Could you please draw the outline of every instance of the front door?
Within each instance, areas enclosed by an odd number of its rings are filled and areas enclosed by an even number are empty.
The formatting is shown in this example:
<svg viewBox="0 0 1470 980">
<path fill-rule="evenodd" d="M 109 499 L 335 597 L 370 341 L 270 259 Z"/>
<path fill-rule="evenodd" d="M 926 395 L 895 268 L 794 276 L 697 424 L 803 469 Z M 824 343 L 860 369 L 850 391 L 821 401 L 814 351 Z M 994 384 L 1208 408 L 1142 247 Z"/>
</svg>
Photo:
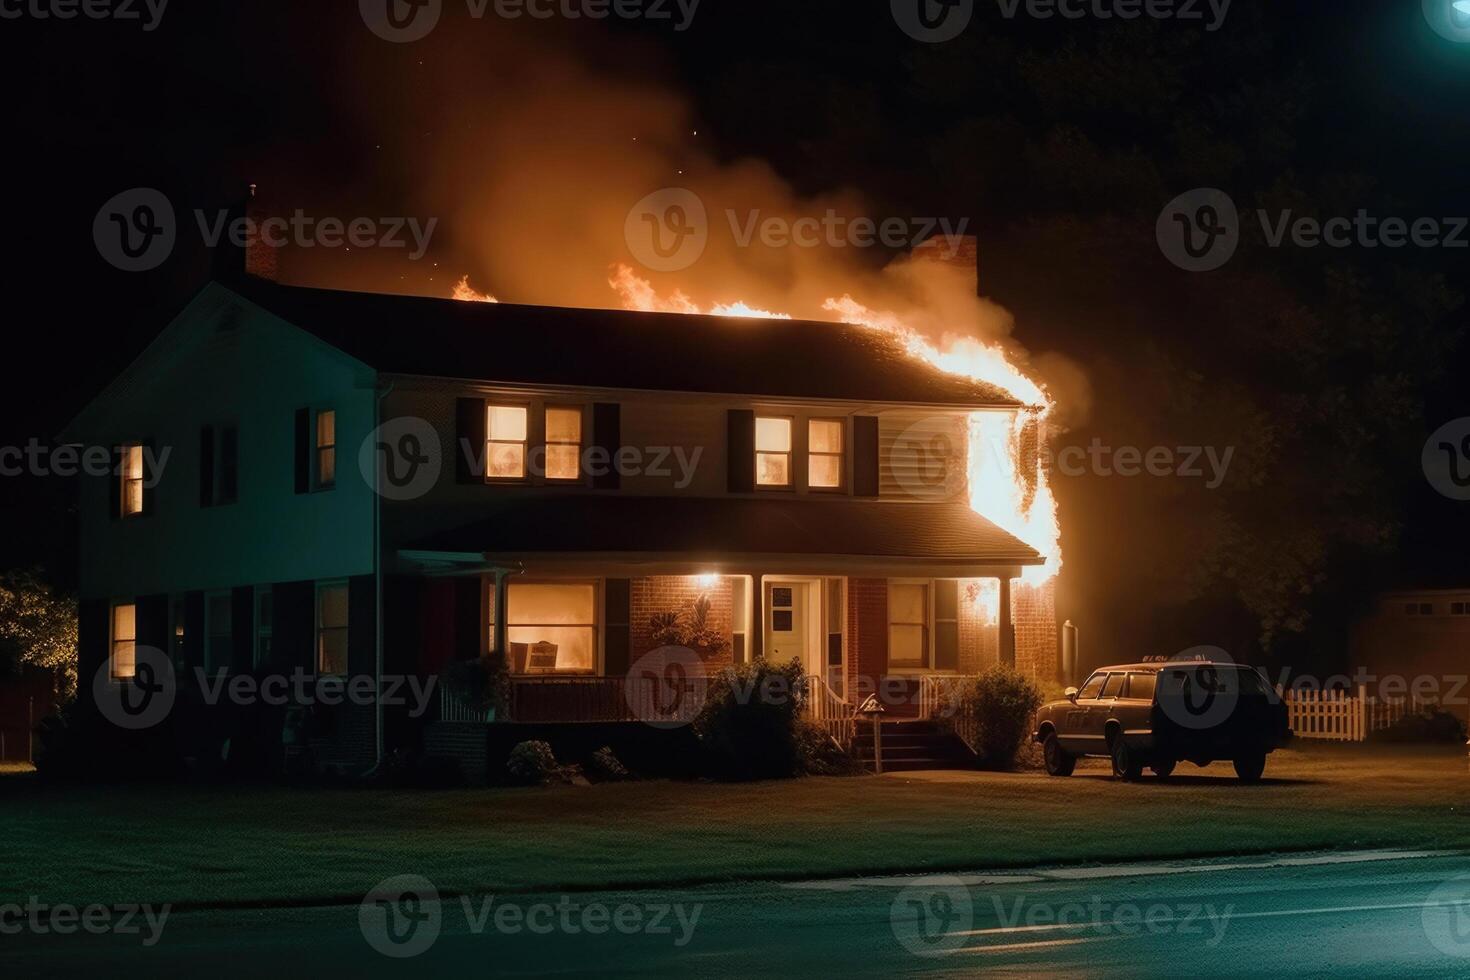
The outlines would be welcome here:
<svg viewBox="0 0 1470 980">
<path fill-rule="evenodd" d="M 795 657 L 806 667 L 808 659 L 807 642 L 809 607 L 807 583 L 788 581 L 766 583 L 767 634 L 766 659 L 774 663 L 786 663 Z"/>
</svg>

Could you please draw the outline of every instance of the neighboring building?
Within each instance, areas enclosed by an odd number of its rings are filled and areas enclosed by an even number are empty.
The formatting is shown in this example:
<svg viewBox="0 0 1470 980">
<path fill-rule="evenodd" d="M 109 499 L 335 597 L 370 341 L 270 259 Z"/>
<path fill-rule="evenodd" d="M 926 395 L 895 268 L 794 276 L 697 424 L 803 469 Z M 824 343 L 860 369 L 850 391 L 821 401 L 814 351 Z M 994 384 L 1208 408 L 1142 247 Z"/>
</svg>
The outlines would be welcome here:
<svg viewBox="0 0 1470 980">
<path fill-rule="evenodd" d="M 71 424 L 67 442 L 117 448 L 117 475 L 85 482 L 80 495 L 81 696 L 104 663 L 119 680 L 130 676 L 136 644 L 166 650 L 183 680 L 179 716 L 209 752 L 225 739 L 280 739 L 283 715 L 210 709 L 198 698 L 199 673 L 342 675 L 344 679 L 437 674 L 451 661 L 505 648 L 512 660 L 515 722 L 607 721 L 628 717 L 623 678 L 655 645 L 650 620 L 704 598 L 727 651 L 706 656 L 706 668 L 759 657 L 800 662 L 848 706 L 889 679 L 890 712 L 910 712 L 923 676 L 973 674 L 990 662 L 1013 662 L 1045 683 L 1056 679 L 1058 654 L 1051 590 L 1012 585 L 1041 555 L 966 505 L 967 423 L 972 412 L 1027 413 L 1003 391 L 931 370 L 870 329 L 840 324 L 531 307 L 299 288 L 246 278 L 207 286 L 127 370 Z M 387 751 L 443 736 L 394 711 L 368 705 L 313 711 L 309 737 L 319 764 L 366 769 Z M 393 479 L 375 489 L 379 453 L 388 452 Z"/>
<path fill-rule="evenodd" d="M 1391 699 L 1417 695 L 1421 701 L 1435 701 L 1465 719 L 1470 701 L 1470 587 L 1395 590 L 1378 596 L 1370 613 L 1353 625 L 1350 664 L 1367 672 L 1368 695 Z"/>
</svg>

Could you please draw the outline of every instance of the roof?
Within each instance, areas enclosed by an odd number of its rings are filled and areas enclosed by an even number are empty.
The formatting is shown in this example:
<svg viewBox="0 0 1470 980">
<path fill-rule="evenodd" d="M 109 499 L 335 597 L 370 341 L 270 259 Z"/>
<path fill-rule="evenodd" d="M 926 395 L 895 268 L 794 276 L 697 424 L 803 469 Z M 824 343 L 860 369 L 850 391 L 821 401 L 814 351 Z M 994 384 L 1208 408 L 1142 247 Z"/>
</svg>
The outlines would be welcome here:
<svg viewBox="0 0 1470 980">
<path fill-rule="evenodd" d="M 440 532 L 407 546 L 404 551 L 478 552 L 503 555 L 577 553 L 680 554 L 713 559 L 739 555 L 839 555 L 874 558 L 1018 565 L 1041 564 L 1039 552 L 960 503 L 800 500 L 772 495 L 756 498 L 557 495 L 552 497 L 514 496 L 486 502 L 483 518 L 467 526 Z"/>
<path fill-rule="evenodd" d="M 383 373 L 511 383 L 934 404 L 1016 406 L 1022 403 L 998 387 L 946 374 L 907 355 L 894 338 L 865 327 L 837 322 L 746 318 L 471 302 L 437 298 L 284 286 L 262 280 L 246 280 L 229 287 L 252 302 Z"/>
</svg>

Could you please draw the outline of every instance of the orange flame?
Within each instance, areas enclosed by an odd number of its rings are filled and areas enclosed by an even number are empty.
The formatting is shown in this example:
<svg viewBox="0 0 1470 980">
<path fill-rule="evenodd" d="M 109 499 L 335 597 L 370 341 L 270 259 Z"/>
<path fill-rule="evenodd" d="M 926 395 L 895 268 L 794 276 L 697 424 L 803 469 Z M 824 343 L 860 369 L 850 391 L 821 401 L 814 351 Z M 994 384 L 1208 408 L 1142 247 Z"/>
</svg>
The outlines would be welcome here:
<svg viewBox="0 0 1470 980">
<path fill-rule="evenodd" d="M 479 292 L 470 286 L 468 273 L 454 285 L 452 298 L 461 301 L 495 303 L 500 302 L 492 295 Z"/>
</svg>

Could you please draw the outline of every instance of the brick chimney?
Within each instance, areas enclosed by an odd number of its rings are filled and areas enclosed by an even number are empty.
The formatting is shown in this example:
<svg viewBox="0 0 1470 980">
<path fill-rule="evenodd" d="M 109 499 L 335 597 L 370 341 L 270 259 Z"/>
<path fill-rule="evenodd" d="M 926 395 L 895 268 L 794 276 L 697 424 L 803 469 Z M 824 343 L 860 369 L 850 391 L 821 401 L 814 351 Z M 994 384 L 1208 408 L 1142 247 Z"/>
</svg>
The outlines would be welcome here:
<svg viewBox="0 0 1470 980">
<path fill-rule="evenodd" d="M 245 195 L 229 208 L 225 236 L 217 246 L 213 264 L 215 278 L 227 283 L 234 283 L 246 278 L 271 281 L 278 280 L 278 248 L 265 242 L 260 235 L 260 224 L 272 216 L 258 193 L 258 185 L 251 183 Z M 246 240 L 243 248 L 233 240 L 237 223 L 243 218 L 246 222 Z"/>
<path fill-rule="evenodd" d="M 914 260 L 935 262 L 953 267 L 956 271 L 968 274 L 973 285 L 972 291 L 979 296 L 978 243 L 974 235 L 951 235 L 936 233 L 912 249 L 910 254 Z"/>
</svg>

